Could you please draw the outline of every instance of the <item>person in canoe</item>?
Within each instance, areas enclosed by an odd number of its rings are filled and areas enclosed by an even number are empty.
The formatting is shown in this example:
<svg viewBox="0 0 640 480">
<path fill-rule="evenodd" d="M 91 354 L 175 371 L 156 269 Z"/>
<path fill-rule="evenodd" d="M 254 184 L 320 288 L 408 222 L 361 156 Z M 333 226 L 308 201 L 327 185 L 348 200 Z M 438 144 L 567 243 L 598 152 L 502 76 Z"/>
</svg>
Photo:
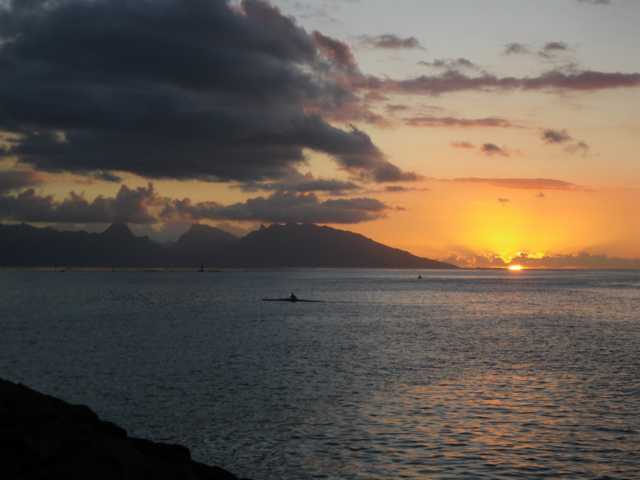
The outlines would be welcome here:
<svg viewBox="0 0 640 480">
<path fill-rule="evenodd" d="M 293 302 L 297 302 L 298 300 L 297 296 L 292 292 L 289 298 L 290 301 Z"/>
</svg>

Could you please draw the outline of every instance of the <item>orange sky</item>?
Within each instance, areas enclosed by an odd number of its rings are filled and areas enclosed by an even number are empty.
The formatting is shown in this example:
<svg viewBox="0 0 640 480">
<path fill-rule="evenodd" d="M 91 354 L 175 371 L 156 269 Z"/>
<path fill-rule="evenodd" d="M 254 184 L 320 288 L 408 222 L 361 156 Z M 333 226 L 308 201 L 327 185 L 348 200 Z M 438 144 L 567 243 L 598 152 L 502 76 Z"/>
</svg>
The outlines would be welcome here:
<svg viewBox="0 0 640 480">
<path fill-rule="evenodd" d="M 339 198 L 371 197 L 388 205 L 383 219 L 336 226 L 361 233 L 380 242 L 436 258 L 458 257 L 463 264 L 476 255 L 498 256 L 507 261 L 525 251 L 534 256 L 578 254 L 582 252 L 613 257 L 640 258 L 640 218 L 636 212 L 640 199 L 640 173 L 638 154 L 640 131 L 640 90 L 633 75 L 640 70 L 640 58 L 633 18 L 640 20 L 640 9 L 636 3 L 622 1 L 603 7 L 575 1 L 560 6 L 549 2 L 533 10 L 529 2 L 516 4 L 512 18 L 498 16 L 489 30 L 471 22 L 472 14 L 463 8 L 467 1 L 426 3 L 406 0 L 391 10 L 388 2 L 347 2 L 328 13 L 316 3 L 281 1 L 273 2 L 308 32 L 319 30 L 349 48 L 361 74 L 400 80 L 444 74 L 430 66 L 437 60 L 468 59 L 472 67 L 447 67 L 467 78 L 542 78 L 551 71 L 570 76 L 591 71 L 625 75 L 634 81 L 623 86 L 588 88 L 466 88 L 461 91 L 409 92 L 389 83 L 383 91 L 385 98 L 366 105 L 385 122 L 372 123 L 356 118 L 327 118 L 332 124 L 346 131 L 353 124 L 368 135 L 387 160 L 404 171 L 415 172 L 423 178 L 418 182 L 363 183 L 361 190 Z M 238 188 L 238 182 L 183 181 L 140 176 L 120 170 L 114 170 L 128 187 L 144 186 L 151 180 L 160 196 L 228 205 L 271 194 L 267 191 L 246 191 Z M 38 194 L 63 199 L 73 190 L 91 200 L 99 195 L 114 197 L 121 183 L 104 182 L 78 174 L 39 172 L 41 180 L 34 188 Z M 305 149 L 307 161 L 298 171 L 320 178 L 353 181 L 355 172 L 347 170 L 327 154 Z M 416 41 L 389 50 L 374 43 L 383 34 Z M 499 0 L 488 1 L 479 15 L 489 17 L 499 10 Z M 0 163 L 0 172 L 15 169 L 18 157 L 6 157 Z M 223 222 L 241 229 L 250 229 L 261 222 L 254 220 L 246 222 Z M 530 18 L 539 28 L 517 28 L 513 21 Z M 527 52 L 507 55 L 506 46 L 516 42 Z M 384 192 L 388 185 L 403 186 L 403 192 Z M 557 141 L 547 141 L 549 132 L 563 136 Z M 603 39 L 618 38 L 603 49 Z M 331 198 L 330 194 L 318 192 L 320 200 Z M 357 91 L 362 99 L 368 91 Z M 27 168 L 23 161 L 17 168 Z"/>
</svg>

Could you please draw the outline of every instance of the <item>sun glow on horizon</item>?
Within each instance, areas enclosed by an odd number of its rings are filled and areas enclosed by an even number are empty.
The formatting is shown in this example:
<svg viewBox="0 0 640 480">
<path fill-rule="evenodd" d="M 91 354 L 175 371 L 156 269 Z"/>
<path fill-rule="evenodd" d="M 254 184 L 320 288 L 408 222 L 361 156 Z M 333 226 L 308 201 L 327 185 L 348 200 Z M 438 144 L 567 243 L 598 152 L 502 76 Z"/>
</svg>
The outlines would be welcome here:
<svg viewBox="0 0 640 480">
<path fill-rule="evenodd" d="M 522 265 L 516 264 L 514 265 L 510 265 L 508 268 L 508 270 L 514 272 L 518 272 L 524 270 L 524 268 Z"/>
</svg>

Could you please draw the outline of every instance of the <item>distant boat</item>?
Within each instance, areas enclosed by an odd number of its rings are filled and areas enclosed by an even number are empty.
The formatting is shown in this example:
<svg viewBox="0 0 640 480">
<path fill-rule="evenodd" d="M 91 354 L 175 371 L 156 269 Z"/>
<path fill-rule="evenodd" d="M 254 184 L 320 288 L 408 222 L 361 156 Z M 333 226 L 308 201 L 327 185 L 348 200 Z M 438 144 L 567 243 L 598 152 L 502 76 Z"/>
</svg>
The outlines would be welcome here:
<svg viewBox="0 0 640 480">
<path fill-rule="evenodd" d="M 299 302 L 304 303 L 322 303 L 322 301 L 317 300 L 299 299 L 295 294 L 291 293 L 292 294 L 288 297 L 284 298 L 263 298 L 263 301 L 268 302 L 286 302 L 295 303 Z"/>
<path fill-rule="evenodd" d="M 324 303 L 324 302 L 320 300 L 298 299 L 292 299 L 289 297 L 285 298 L 263 298 L 262 301 L 267 302 L 279 302 L 300 303 Z"/>
</svg>

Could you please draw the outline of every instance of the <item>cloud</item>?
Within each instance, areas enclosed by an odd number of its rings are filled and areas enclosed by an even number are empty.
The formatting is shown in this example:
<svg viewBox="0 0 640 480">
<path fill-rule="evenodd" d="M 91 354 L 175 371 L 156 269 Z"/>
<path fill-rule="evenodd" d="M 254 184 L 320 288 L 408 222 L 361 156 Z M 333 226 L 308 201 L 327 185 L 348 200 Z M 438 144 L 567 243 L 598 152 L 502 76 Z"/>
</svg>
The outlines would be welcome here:
<svg viewBox="0 0 640 480">
<path fill-rule="evenodd" d="M 572 138 L 566 130 L 545 129 L 542 133 L 542 138 L 546 143 L 553 144 L 560 144 L 568 142 L 572 140 Z"/>
<path fill-rule="evenodd" d="M 419 65 L 435 69 L 444 70 L 462 70 L 481 71 L 480 67 L 471 61 L 462 57 L 457 58 L 449 58 L 435 59 L 431 62 L 423 61 L 418 62 Z"/>
<path fill-rule="evenodd" d="M 357 71 L 358 69 L 357 63 L 350 47 L 345 43 L 325 35 L 317 31 L 313 31 L 313 39 L 320 52 L 327 58 L 339 67 L 349 71 Z"/>
<path fill-rule="evenodd" d="M 588 155 L 590 148 L 587 142 L 575 140 L 566 130 L 552 129 L 546 129 L 542 131 L 542 138 L 545 143 L 550 144 L 566 144 L 565 151 L 572 154 Z"/>
<path fill-rule="evenodd" d="M 487 156 L 495 156 L 510 157 L 512 153 L 510 150 L 505 147 L 501 147 L 493 143 L 485 143 L 478 147 L 479 154 L 480 153 Z M 477 148 L 473 143 L 465 141 L 458 141 L 450 143 L 450 147 L 457 149 L 471 150 L 475 150 Z"/>
<path fill-rule="evenodd" d="M 519 126 L 506 119 L 496 117 L 478 118 L 473 119 L 467 118 L 446 117 L 426 116 L 417 116 L 405 119 L 405 124 L 413 127 L 446 128 L 520 128 Z"/>
<path fill-rule="evenodd" d="M 92 174 L 93 177 L 98 180 L 108 182 L 114 183 L 118 183 L 122 182 L 122 177 L 121 177 L 117 175 L 112 172 L 104 171 L 97 171 Z"/>
<path fill-rule="evenodd" d="M 590 147 L 585 141 L 579 141 L 575 143 L 567 146 L 565 149 L 568 153 L 574 154 L 578 154 L 583 156 L 587 156 L 590 151 Z"/>
<path fill-rule="evenodd" d="M 83 195 L 72 192 L 62 201 L 56 201 L 53 196 L 44 196 L 37 194 L 32 188 L 15 195 L 6 195 L 0 196 L 0 218 L 4 220 L 50 223 L 103 223 L 124 222 L 136 224 L 151 224 L 157 221 L 149 208 L 161 203 L 152 185 L 145 186 L 132 189 L 122 185 L 115 197 L 98 196 L 92 201 L 87 200 Z"/>
<path fill-rule="evenodd" d="M 357 128 L 341 129 L 327 123 L 328 113 L 373 122 L 380 119 L 362 106 L 350 83 L 335 72 L 347 70 L 355 76 L 355 61 L 346 45 L 321 34 L 311 35 L 277 9 L 260 0 L 244 0 L 237 6 L 221 0 L 203 1 L 166 0 L 151 2 L 65 0 L 61 2 L 12 2 L 9 8 L 0 9 L 0 128 L 18 138 L 3 153 L 42 170 L 95 175 L 128 172 L 151 178 L 194 179 L 209 181 L 253 181 L 283 178 L 304 162 L 306 149 L 327 154 L 341 167 L 370 180 L 391 180 L 415 178 L 390 163 L 365 132 Z"/>
<path fill-rule="evenodd" d="M 514 55 L 532 55 L 537 54 L 538 56 L 547 60 L 553 60 L 560 54 L 567 53 L 571 51 L 570 47 L 564 42 L 558 41 L 551 41 L 546 43 L 536 51 L 531 47 L 522 43 L 514 42 L 506 44 L 502 53 L 509 56 Z"/>
<path fill-rule="evenodd" d="M 360 37 L 361 41 L 367 46 L 372 48 L 397 50 L 400 49 L 424 49 L 418 39 L 412 36 L 410 37 L 401 37 L 394 34 L 385 34 L 381 35 L 372 36 L 366 35 Z"/>
<path fill-rule="evenodd" d="M 475 145 L 473 143 L 465 141 L 454 141 L 456 142 L 451 142 L 450 144 L 452 148 L 461 149 L 475 149 Z"/>
<path fill-rule="evenodd" d="M 523 55 L 530 54 L 531 52 L 530 48 L 522 43 L 513 42 L 505 45 L 503 53 L 505 55 Z"/>
<path fill-rule="evenodd" d="M 480 268 L 505 268 L 511 264 L 516 264 L 531 268 L 585 269 L 640 269 L 640 259 L 634 258 L 626 258 L 610 257 L 606 255 L 587 253 L 588 252 L 565 254 L 530 255 L 524 252 L 507 262 L 498 255 L 490 253 L 484 254 L 478 254 L 468 251 L 462 251 L 461 253 L 452 255 L 447 261 L 463 267 Z"/>
<path fill-rule="evenodd" d="M 393 114 L 409 110 L 409 106 L 402 104 L 387 104 L 385 107 L 386 112 L 390 114 Z"/>
<path fill-rule="evenodd" d="M 580 3 L 588 4 L 593 5 L 612 5 L 612 0 L 576 0 Z"/>
<path fill-rule="evenodd" d="M 446 180 L 458 183 L 481 184 L 502 188 L 532 190 L 547 190 L 570 191 L 590 191 L 586 188 L 569 182 L 555 179 L 539 178 L 491 178 L 469 177 L 463 177 Z"/>
<path fill-rule="evenodd" d="M 396 93 L 437 96 L 441 94 L 468 91 L 512 91 L 516 90 L 529 91 L 564 92 L 568 91 L 581 92 L 589 92 L 608 89 L 640 87 L 640 73 L 603 72 L 586 70 L 582 71 L 566 71 L 559 69 L 555 69 L 537 76 L 529 77 L 501 77 L 486 73 L 476 76 L 470 76 L 460 72 L 448 71 L 440 75 L 428 76 L 421 76 L 405 80 L 381 79 L 374 79 L 370 77 L 363 87 L 378 89 L 388 93 Z"/>
<path fill-rule="evenodd" d="M 431 190 L 429 188 L 421 187 L 410 187 L 398 185 L 388 185 L 381 189 L 376 189 L 368 190 L 367 193 L 376 194 L 397 194 L 415 192 L 427 192 Z"/>
<path fill-rule="evenodd" d="M 393 186 L 387 186 L 385 187 L 385 191 L 389 193 L 403 193 L 411 190 L 406 187 L 400 186 L 391 185 Z"/>
<path fill-rule="evenodd" d="M 254 182 L 239 185 L 241 189 L 248 192 L 263 191 L 275 191 L 284 192 L 307 193 L 314 192 L 329 193 L 333 195 L 344 195 L 350 192 L 361 190 L 361 186 L 351 181 L 347 181 L 335 179 L 317 178 L 310 173 L 305 175 L 295 173 L 285 179 L 274 182 Z"/>
<path fill-rule="evenodd" d="M 0 195 L 11 191 L 24 189 L 25 188 L 39 185 L 44 182 L 42 176 L 35 172 L 30 170 L 0 170 Z"/>
<path fill-rule="evenodd" d="M 161 223 L 177 224 L 202 220 L 252 222 L 289 222 L 350 224 L 370 221 L 385 217 L 390 207 L 378 200 L 365 197 L 321 200 L 315 194 L 302 191 L 277 191 L 266 197 L 251 198 L 243 202 L 227 205 L 211 201 L 205 202 L 195 202 L 188 198 L 178 199 L 160 196 L 154 188 L 150 182 L 146 187 L 130 188 L 123 184 L 114 197 L 100 195 L 89 201 L 84 195 L 72 191 L 63 200 L 56 200 L 53 196 L 37 194 L 33 188 L 11 195 L 0 195 L 0 220 L 40 223 L 73 224 L 99 224 L 123 222 L 139 225 L 155 225 Z"/>
<path fill-rule="evenodd" d="M 279 223 L 321 223 L 354 224 L 383 218 L 389 207 L 378 200 L 370 198 L 335 199 L 320 201 L 314 193 L 299 193 L 277 192 L 268 197 L 258 197 L 242 202 L 225 206 L 213 202 L 193 203 L 188 199 L 172 201 L 162 212 L 162 217 L 166 219 L 176 218 L 198 220 L 216 220 L 249 222 L 256 221 Z"/>
<path fill-rule="evenodd" d="M 492 143 L 484 143 L 480 149 L 482 153 L 488 156 L 498 156 L 509 157 L 510 153 L 504 148 Z"/>
<path fill-rule="evenodd" d="M 571 50 L 566 43 L 557 41 L 556 41 L 546 43 L 539 51 L 538 54 L 542 57 L 546 59 L 552 59 L 556 57 L 560 53 L 565 53 Z"/>
</svg>

